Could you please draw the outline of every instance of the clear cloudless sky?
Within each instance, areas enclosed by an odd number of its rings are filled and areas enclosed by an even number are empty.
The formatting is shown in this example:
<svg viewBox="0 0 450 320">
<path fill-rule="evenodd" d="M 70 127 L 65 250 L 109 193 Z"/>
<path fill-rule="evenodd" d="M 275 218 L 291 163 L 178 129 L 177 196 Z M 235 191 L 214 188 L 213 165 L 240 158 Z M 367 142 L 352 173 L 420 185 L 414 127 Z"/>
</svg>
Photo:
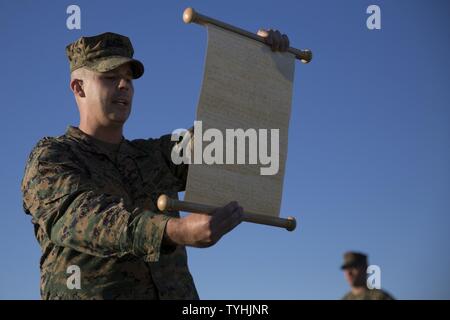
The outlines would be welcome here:
<svg viewBox="0 0 450 320">
<path fill-rule="evenodd" d="M 132 115 L 126 125 L 125 135 L 128 139 L 156 137 L 193 124 L 202 78 L 206 44 L 206 29 L 197 25 L 185 25 L 181 18 L 183 8 L 192 6 L 202 13 L 255 32 L 261 27 L 274 27 L 289 35 L 293 47 L 313 49 L 314 59 L 310 65 L 296 64 L 289 146 L 281 216 L 296 215 L 299 225 L 293 234 L 280 229 L 244 223 L 210 249 L 188 249 L 189 265 L 202 299 L 338 299 L 349 289 L 339 268 L 344 251 L 352 249 L 369 253 L 370 263 L 381 267 L 381 286 L 400 299 L 450 299 L 450 193 L 450 87 L 450 1 L 364 1 L 281 1 L 22 1 L 0 0 L 1 119 L 2 155 L 0 159 L 0 215 L 0 299 L 39 299 L 39 267 L 40 249 L 34 236 L 30 217 L 23 213 L 20 185 L 26 160 L 35 143 L 42 137 L 63 134 L 68 125 L 77 125 L 79 119 L 73 96 L 69 88 L 69 69 L 64 46 L 82 36 L 111 31 L 130 36 L 135 49 L 135 56 L 146 65 L 144 77 L 135 82 L 135 96 Z M 66 8 L 73 3 L 81 7 L 81 30 L 68 30 Z M 372 3 L 381 7 L 381 30 L 368 30 L 366 9 Z"/>
</svg>

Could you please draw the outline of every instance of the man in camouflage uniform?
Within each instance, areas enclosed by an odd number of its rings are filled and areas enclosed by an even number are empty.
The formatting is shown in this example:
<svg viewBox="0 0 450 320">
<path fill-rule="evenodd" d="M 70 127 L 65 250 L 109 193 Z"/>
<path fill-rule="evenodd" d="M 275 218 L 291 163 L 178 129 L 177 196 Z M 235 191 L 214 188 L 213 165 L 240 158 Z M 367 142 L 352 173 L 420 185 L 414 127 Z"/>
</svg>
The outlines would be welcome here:
<svg viewBox="0 0 450 320">
<path fill-rule="evenodd" d="M 367 286 L 367 270 L 368 266 L 367 255 L 359 252 L 346 252 L 344 255 L 344 262 L 341 268 L 344 272 L 345 277 L 351 288 L 351 291 L 346 294 L 342 299 L 345 300 L 393 300 L 393 297 L 383 290 L 379 289 L 369 289 Z"/>
<path fill-rule="evenodd" d="M 22 185 L 24 211 L 31 215 L 36 237 L 42 249 L 41 267 L 41 295 L 43 299 L 199 299 L 188 265 L 185 246 L 206 247 L 213 245 L 225 234 L 238 225 L 242 219 L 242 209 L 235 201 L 216 210 L 212 216 L 192 213 L 180 219 L 178 212 L 160 212 L 155 205 L 157 197 L 163 193 L 173 197 L 185 189 L 188 165 L 174 165 L 170 155 L 174 145 L 169 134 L 158 139 L 126 140 L 123 136 L 123 126 L 130 114 L 134 90 L 132 80 L 141 77 L 145 69 L 140 61 L 133 59 L 133 46 L 127 37 L 112 33 L 106 33 L 91 37 L 82 37 L 66 47 L 66 52 L 70 62 L 71 78 L 70 87 L 74 94 L 80 114 L 79 127 L 69 127 L 63 136 L 44 138 L 38 142 L 28 158 Z M 288 46 L 287 37 L 271 30 L 266 39 L 273 49 L 284 51 Z M 80 289 L 68 285 L 70 266 L 78 266 L 80 271 Z"/>
</svg>

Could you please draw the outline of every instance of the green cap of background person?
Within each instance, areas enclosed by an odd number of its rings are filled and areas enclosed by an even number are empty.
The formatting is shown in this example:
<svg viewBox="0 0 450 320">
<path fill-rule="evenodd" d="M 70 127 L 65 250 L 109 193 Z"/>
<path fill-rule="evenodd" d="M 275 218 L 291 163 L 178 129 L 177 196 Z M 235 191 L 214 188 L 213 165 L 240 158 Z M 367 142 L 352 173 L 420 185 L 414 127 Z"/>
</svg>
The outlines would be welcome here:
<svg viewBox="0 0 450 320">
<path fill-rule="evenodd" d="M 360 252 L 358 252 L 350 251 L 343 254 L 344 261 L 340 269 L 344 269 L 354 267 L 366 267 L 368 266 L 368 262 L 367 255 Z"/>
<path fill-rule="evenodd" d="M 128 37 L 115 33 L 107 32 L 96 36 L 86 37 L 82 37 L 70 44 L 66 48 L 66 54 L 70 62 L 70 71 L 72 72 L 77 69 L 83 67 L 99 72 L 107 72 L 127 63 L 130 65 L 134 79 L 141 77 L 144 72 L 144 67 L 141 62 L 133 58 L 134 50 Z"/>
</svg>

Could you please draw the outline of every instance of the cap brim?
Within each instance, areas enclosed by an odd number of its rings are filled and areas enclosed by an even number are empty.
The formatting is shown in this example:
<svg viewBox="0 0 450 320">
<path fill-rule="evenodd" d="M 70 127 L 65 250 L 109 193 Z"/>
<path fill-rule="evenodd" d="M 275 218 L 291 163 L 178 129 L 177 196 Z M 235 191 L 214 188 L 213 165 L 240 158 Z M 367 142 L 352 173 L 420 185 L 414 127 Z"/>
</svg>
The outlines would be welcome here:
<svg viewBox="0 0 450 320">
<path fill-rule="evenodd" d="M 339 268 L 342 270 L 346 269 L 352 266 L 352 264 L 344 264 Z"/>
<path fill-rule="evenodd" d="M 102 58 L 86 63 L 85 67 L 94 70 L 98 72 L 107 72 L 115 69 L 125 64 L 129 64 L 131 68 L 133 76 L 133 80 L 139 78 L 143 75 L 144 71 L 144 67 L 142 63 L 138 60 L 126 57 L 120 56 L 111 56 Z"/>
<path fill-rule="evenodd" d="M 345 263 L 347 264 L 343 264 L 341 267 L 341 270 L 348 269 L 346 268 L 358 267 L 362 267 L 366 266 L 364 264 L 354 263 Z"/>
</svg>

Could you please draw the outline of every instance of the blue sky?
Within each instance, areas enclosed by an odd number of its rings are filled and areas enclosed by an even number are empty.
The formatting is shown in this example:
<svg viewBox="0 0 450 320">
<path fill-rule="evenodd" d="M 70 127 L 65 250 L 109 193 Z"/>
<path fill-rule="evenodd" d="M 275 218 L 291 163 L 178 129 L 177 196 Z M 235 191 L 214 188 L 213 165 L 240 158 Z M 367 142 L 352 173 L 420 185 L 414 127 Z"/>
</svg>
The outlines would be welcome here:
<svg viewBox="0 0 450 320">
<path fill-rule="evenodd" d="M 134 110 L 124 132 L 127 138 L 156 137 L 181 127 L 187 128 L 193 124 L 202 79 L 207 30 L 197 25 L 185 25 L 181 19 L 183 8 L 192 6 L 202 13 L 255 32 L 260 27 L 275 27 L 288 34 L 294 47 L 312 49 L 315 58 L 310 65 L 296 64 L 289 146 L 281 216 L 296 215 L 300 227 L 293 233 L 259 225 L 243 224 L 210 249 L 189 249 L 189 265 L 202 299 L 339 299 L 348 289 L 339 267 L 343 251 L 353 249 L 369 253 L 370 263 L 381 266 L 381 286 L 400 299 L 450 299 L 450 293 L 450 196 L 450 92 L 449 88 L 450 72 L 450 3 L 446 1 L 204 1 L 0 1 L 1 60 L 3 73 L 1 78 L 3 155 L 0 159 L 1 176 L 0 271 L 0 299 L 39 299 L 39 264 L 40 250 L 34 237 L 30 218 L 23 213 L 20 186 L 26 159 L 33 146 L 42 137 L 62 134 L 68 125 L 78 123 L 77 109 L 68 85 L 69 70 L 64 47 L 82 35 L 92 35 L 108 31 L 124 34 L 132 38 L 136 57 L 145 63 L 145 76 L 135 82 Z M 81 30 L 67 30 L 66 25 L 66 7 L 77 3 L 81 8 Z M 372 3 L 381 7 L 381 30 L 370 31 L 366 27 L 366 9 Z"/>
</svg>

